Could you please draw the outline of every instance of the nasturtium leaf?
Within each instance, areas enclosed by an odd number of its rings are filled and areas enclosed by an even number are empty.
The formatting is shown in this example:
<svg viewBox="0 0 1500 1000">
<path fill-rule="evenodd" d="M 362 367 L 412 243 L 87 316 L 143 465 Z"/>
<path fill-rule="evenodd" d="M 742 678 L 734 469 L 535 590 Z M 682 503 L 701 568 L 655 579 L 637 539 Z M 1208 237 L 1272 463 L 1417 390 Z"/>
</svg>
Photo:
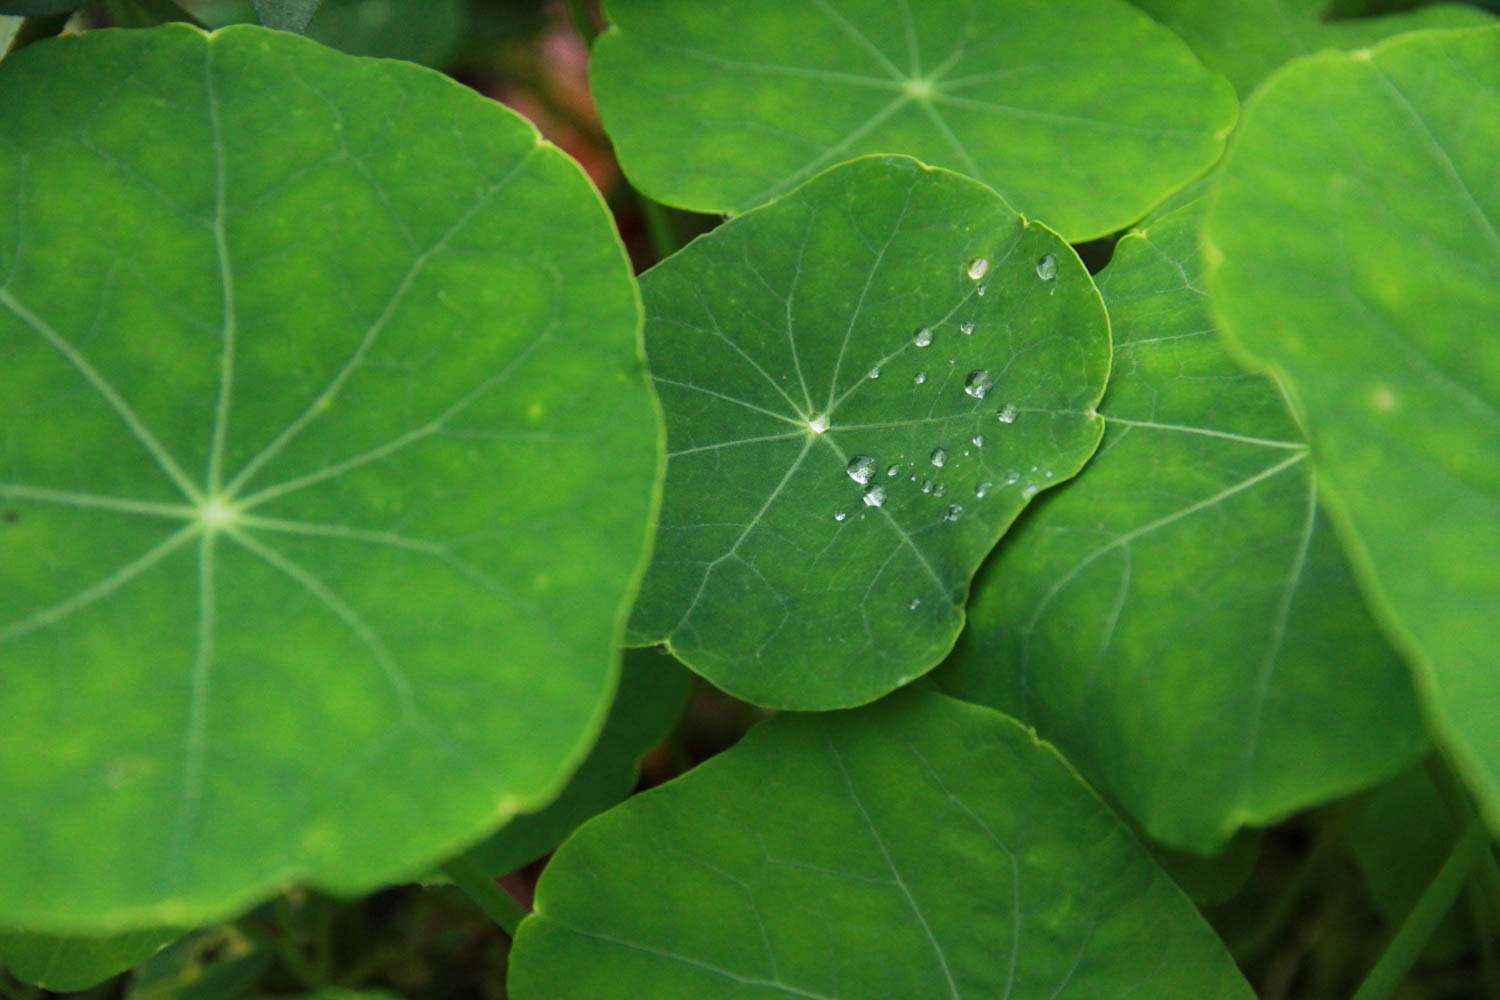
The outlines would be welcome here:
<svg viewBox="0 0 1500 1000">
<path fill-rule="evenodd" d="M 1325 53 L 1293 63 L 1273 76 L 1251 100 L 1243 130 L 1225 160 L 1205 228 L 1212 251 L 1208 285 L 1218 319 L 1252 363 L 1277 372 L 1306 416 L 1319 484 L 1366 591 L 1416 672 L 1438 733 L 1445 737 L 1497 829 L 1500 824 L 1500 550 L 1500 172 L 1496 168 L 1500 133 L 1500 27 L 1410 34 L 1355 54 Z"/>
<path fill-rule="evenodd" d="M 561 794 L 542 811 L 519 816 L 466 854 L 483 872 L 498 875 L 516 870 L 552 850 L 579 824 L 626 798 L 637 782 L 641 757 L 666 738 L 682 712 L 691 684 L 692 675 L 673 659 L 652 648 L 626 651 L 620 684 L 600 738 Z"/>
<path fill-rule="evenodd" d="M 69 938 L 22 932 L 0 931 L 0 965 L 17 979 L 56 992 L 67 992 L 87 989 L 115 976 L 142 962 L 183 933 L 181 929 L 147 929 L 104 938 Z"/>
<path fill-rule="evenodd" d="M 1325 19 L 1330 0 L 1130 0 L 1135 5 L 1181 36 L 1207 66 L 1228 78 L 1242 95 L 1246 95 L 1268 74 L 1291 59 L 1326 48 L 1357 49 L 1402 32 L 1430 28 L 1465 28 L 1494 22 L 1494 15 L 1460 3 L 1440 3 L 1376 17 L 1339 20 Z"/>
<path fill-rule="evenodd" d="M 657 1000 L 695 1000 L 727 996 L 924 1000 L 965 996 L 1041 1000 L 1051 997 L 1249 998 L 1250 991 L 1212 931 L 1123 825 L 1052 749 L 1006 716 L 940 695 L 910 690 L 858 711 L 821 716 L 783 715 L 757 727 L 737 746 L 675 781 L 642 794 L 586 825 L 557 852 L 537 886 L 535 913 L 521 924 L 511 956 L 510 991 L 515 1000 L 580 1000 L 608 996 L 649 996 Z"/>
<path fill-rule="evenodd" d="M 859 154 L 900 153 L 959 171 L 994 187 L 1020 212 L 1045 222 L 1073 242 L 1099 236 L 1128 224 L 1216 161 L 1238 111 L 1232 90 L 1221 77 L 1204 69 L 1182 41 L 1121 0 L 759 0 L 755 4 L 610 1 L 605 7 L 612 26 L 595 44 L 590 80 L 624 170 L 640 189 L 666 203 L 696 210 L 742 212 L 788 191 L 825 168 Z"/>
<path fill-rule="evenodd" d="M 296 32 L 304 31 L 316 12 L 323 0 L 254 0 L 254 5 L 263 25 L 271 28 Z"/>
<path fill-rule="evenodd" d="M 669 457 L 665 494 L 653 562 L 631 620 L 633 642 L 667 641 L 682 661 L 735 696 L 768 707 L 824 709 L 865 703 L 927 671 L 947 653 L 960 629 L 970 576 L 1032 495 L 1073 475 L 1095 448 L 1102 426 L 1094 410 L 1110 365 L 1107 322 L 1097 291 L 1074 253 L 1055 233 L 1019 217 L 991 191 L 972 180 L 904 158 L 871 157 L 830 170 L 787 197 L 722 226 L 643 275 L 649 362 L 666 415 Z"/>
<path fill-rule="evenodd" d="M 1204 292 L 1198 240 L 1204 204 L 1199 198 L 1155 218 L 1121 240 L 1108 267 L 1096 279 L 1113 321 L 1114 364 L 1104 404 L 1105 437 L 1095 458 L 1076 480 L 1042 501 L 1017 524 L 981 576 L 955 656 L 936 676 L 945 690 L 1013 714 L 1056 743 L 1090 781 L 1134 815 L 1153 838 L 1199 853 L 1212 853 L 1243 824 L 1260 825 L 1391 776 L 1420 755 L 1426 742 L 1409 674 L 1370 617 L 1318 500 L 1305 442 L 1271 379 L 1241 371 L 1216 338 Z"/>
<path fill-rule="evenodd" d="M 617 670 L 622 607 L 637 578 L 659 468 L 658 422 L 639 354 L 639 302 L 608 214 L 582 172 L 517 116 L 437 74 L 408 65 L 352 59 L 287 33 L 242 26 L 212 34 L 178 26 L 56 39 L 0 64 L 0 682 L 1 922 L 49 932 L 97 932 L 212 920 L 296 879 L 344 894 L 415 873 L 559 791 L 597 733 Z"/>
</svg>

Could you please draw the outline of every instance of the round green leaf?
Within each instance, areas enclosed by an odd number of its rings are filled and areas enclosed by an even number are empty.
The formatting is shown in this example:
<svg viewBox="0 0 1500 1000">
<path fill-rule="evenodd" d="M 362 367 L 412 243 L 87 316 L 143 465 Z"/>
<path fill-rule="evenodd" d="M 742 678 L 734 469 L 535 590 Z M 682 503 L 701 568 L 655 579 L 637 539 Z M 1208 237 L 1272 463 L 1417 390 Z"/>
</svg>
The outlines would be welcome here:
<svg viewBox="0 0 1500 1000">
<path fill-rule="evenodd" d="M 208 921 L 295 879 L 346 894 L 422 870 L 519 810 L 550 800 L 594 739 L 616 673 L 623 604 L 637 578 L 659 464 L 655 407 L 640 372 L 638 299 L 609 217 L 581 171 L 514 114 L 433 73 L 406 65 L 352 59 L 286 33 L 245 26 L 214 34 L 179 27 L 91 34 L 38 45 L 0 67 L 0 702 L 0 797 L 9 809 L 0 837 L 0 921 L 61 932 Z"/>
<path fill-rule="evenodd" d="M 1090 278 L 1068 246 L 1050 230 L 1017 217 L 994 193 L 971 180 L 903 158 L 867 158 L 833 169 L 782 200 L 726 224 L 648 272 L 642 280 L 651 371 L 666 412 L 670 458 L 655 555 L 631 622 L 635 642 L 666 641 L 683 662 L 741 699 L 772 707 L 833 708 L 868 702 L 930 669 L 948 652 L 961 626 L 969 580 L 979 563 L 1032 495 L 1073 475 L 1095 448 L 1102 425 L 1094 412 L 1109 366 L 1107 320 Z"/>
<path fill-rule="evenodd" d="M 105 938 L 66 938 L 30 933 L 0 931 L 0 959 L 6 971 L 19 980 L 56 992 L 68 992 L 88 989 L 125 971 L 148 959 L 168 943 L 183 934 L 182 929 L 148 929 Z"/>
<path fill-rule="evenodd" d="M 1426 744 L 1409 675 L 1371 620 L 1317 497 L 1304 439 L 1270 379 L 1240 371 L 1216 339 L 1202 282 L 1198 237 L 1204 203 L 1196 198 L 1124 238 L 1097 281 L 1110 311 L 1115 355 L 1103 412 L 1107 430 L 1097 455 L 1076 481 L 1040 502 L 1009 534 L 977 585 L 968 628 L 938 679 L 948 691 L 1015 715 L 1058 744 L 1089 780 L 1133 814 L 1154 839 L 1203 854 L 1215 851 L 1243 824 L 1261 825 L 1391 776 L 1419 755 Z"/>
<path fill-rule="evenodd" d="M 1073 242 L 1102 235 L 1126 225 L 1216 161 L 1238 111 L 1230 86 L 1201 65 L 1181 41 L 1121 0 L 767 0 L 751 4 L 611 1 L 606 7 L 613 26 L 595 45 L 591 76 L 601 114 L 632 182 L 658 200 L 694 210 L 740 212 L 783 194 L 830 165 L 864 153 L 901 153 L 962 172 L 999 191 L 1017 210 L 1047 223 Z"/>
<path fill-rule="evenodd" d="M 1377 17 L 1340 20 L 1325 19 L 1330 0 L 1130 0 L 1181 36 L 1208 67 L 1225 75 L 1244 96 L 1270 73 L 1291 59 L 1326 48 L 1357 49 L 1402 32 L 1428 28 L 1464 28 L 1493 23 L 1494 15 L 1470 6 L 1453 3 L 1439 3 Z"/>
<path fill-rule="evenodd" d="M 1324 53 L 1292 64 L 1269 79 L 1250 104 L 1242 132 L 1226 159 L 1205 231 L 1220 261 L 1209 273 L 1217 317 L 1253 362 L 1277 372 L 1305 412 L 1321 487 L 1368 593 L 1412 662 L 1437 724 L 1500 829 L 1500 559 L 1500 321 L 1500 100 L 1500 27 L 1467 31 L 1415 33 L 1355 54 Z"/>
<path fill-rule="evenodd" d="M 648 996 L 661 1000 L 725 997 L 902 998 L 1010 997 L 1014 1000 L 1055 997 L 1250 998 L 1250 991 L 1210 928 L 1122 825 L 1052 749 L 1003 715 L 933 694 L 907 690 L 867 709 L 833 716 L 780 716 L 754 729 L 739 745 L 670 784 L 640 795 L 582 828 L 553 858 L 537 887 L 535 911 L 520 927 L 511 956 L 510 991 L 515 1000 L 573 1000 L 609 996 Z"/>
</svg>

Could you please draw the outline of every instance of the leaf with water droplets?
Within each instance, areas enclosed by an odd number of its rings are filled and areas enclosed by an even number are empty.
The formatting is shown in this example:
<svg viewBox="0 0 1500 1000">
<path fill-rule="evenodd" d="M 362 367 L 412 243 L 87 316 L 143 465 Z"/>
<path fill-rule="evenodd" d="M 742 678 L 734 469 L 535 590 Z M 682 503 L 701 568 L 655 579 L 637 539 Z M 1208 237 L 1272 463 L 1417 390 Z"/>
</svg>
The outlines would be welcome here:
<svg viewBox="0 0 1500 1000">
<path fill-rule="evenodd" d="M 659 201 L 697 210 L 742 212 L 791 190 L 830 165 L 865 153 L 901 153 L 964 173 L 993 187 L 1016 209 L 1076 241 L 1113 233 L 1214 164 L 1238 110 L 1229 83 L 1203 67 L 1180 39 L 1122 0 L 785 0 L 750 3 L 660 3 L 647 0 L 611 0 L 606 6 L 611 26 L 595 45 L 590 75 L 603 119 L 631 181 Z M 969 278 L 987 277 L 999 258 L 987 252 L 961 262 Z"/>
<path fill-rule="evenodd" d="M 1039 465 L 1066 479 L 1093 451 L 1101 426 L 1093 411 L 1109 364 L 1106 320 L 1096 291 L 1077 257 L 1052 231 L 1020 218 L 974 181 L 903 158 L 866 158 L 829 171 L 779 202 L 732 220 L 644 275 L 649 361 L 667 417 L 669 460 L 663 512 L 652 565 L 631 622 L 634 642 L 667 641 L 684 662 L 738 697 L 775 707 L 828 708 L 866 702 L 933 667 L 959 631 L 969 578 L 1044 475 L 994 489 L 956 522 L 945 521 L 944 485 L 888 476 L 872 486 L 875 467 L 942 468 L 964 494 L 980 478 L 999 482 L 1004 469 Z M 944 342 L 956 360 L 925 379 L 915 378 L 918 359 L 932 360 L 910 333 L 922 327 Z M 987 257 L 990 295 L 981 300 L 966 270 L 975 256 Z M 965 392 L 965 372 L 983 369 L 994 380 L 988 401 Z M 1038 282 L 1033 262 L 1046 252 L 1057 255 L 1059 274 L 1054 282 Z M 1000 428 L 994 421 L 995 397 L 1011 401 L 1015 422 Z M 982 429 L 986 446 L 966 457 L 959 449 Z M 960 323 L 978 318 L 974 336 L 953 336 Z M 877 364 L 890 376 L 873 382 L 864 376 Z M 919 616 L 905 610 L 913 596 L 924 599 Z M 808 416 L 816 411 L 826 419 L 816 434 Z M 841 524 L 830 516 L 840 510 L 857 513 Z"/>
<path fill-rule="evenodd" d="M 1050 746 L 1001 714 L 926 692 L 906 691 L 864 709 L 829 715 L 782 715 L 754 728 L 740 743 L 668 785 L 643 793 L 582 829 L 552 858 L 537 887 L 534 913 L 521 924 L 511 954 L 509 995 L 517 1000 L 596 1000 L 601 997 L 700 998 L 963 998 L 1135 997 L 1156 1000 L 1251 1000 L 1254 994 L 1207 923 L 1125 827 Z"/>
<path fill-rule="evenodd" d="M 346 894 L 410 875 L 557 793 L 597 732 L 618 668 L 619 621 L 647 539 L 659 458 L 655 409 L 639 366 L 638 308 L 627 261 L 602 203 L 582 172 L 517 116 L 426 69 L 347 57 L 290 34 L 240 26 L 214 34 L 173 26 L 54 39 L 0 62 L 0 92 L 49 96 L 0 106 L 0 704 L 0 801 L 0 924 L 79 934 L 220 918 L 297 879 Z"/>
<path fill-rule="evenodd" d="M 1262 824 L 1382 780 L 1422 753 L 1425 742 L 1406 670 L 1377 634 L 1317 500 L 1303 440 L 1271 381 L 1241 372 L 1216 340 L 1201 285 L 1198 243 L 1203 204 L 1196 201 L 1147 222 L 1120 242 L 1098 281 L 1113 320 L 1114 364 L 1103 406 L 1107 433 L 1097 456 L 1076 480 L 1044 500 L 1013 530 L 976 585 L 969 626 L 937 680 L 949 691 L 1013 713 L 1058 745 L 1093 783 L 1134 815 L 1153 838 L 1201 853 L 1215 851 L 1242 824 Z"/>
<path fill-rule="evenodd" d="M 1208 275 L 1217 317 L 1251 363 L 1277 371 L 1305 413 L 1322 492 L 1377 615 L 1416 670 L 1435 731 L 1445 739 L 1496 828 L 1500 829 L 1500 561 L 1500 317 L 1500 100 L 1499 26 L 1464 31 L 1414 33 L 1357 54 L 1325 53 L 1287 66 L 1265 83 L 1249 106 L 1244 131 L 1222 168 L 1205 235 L 1223 259 Z"/>
</svg>

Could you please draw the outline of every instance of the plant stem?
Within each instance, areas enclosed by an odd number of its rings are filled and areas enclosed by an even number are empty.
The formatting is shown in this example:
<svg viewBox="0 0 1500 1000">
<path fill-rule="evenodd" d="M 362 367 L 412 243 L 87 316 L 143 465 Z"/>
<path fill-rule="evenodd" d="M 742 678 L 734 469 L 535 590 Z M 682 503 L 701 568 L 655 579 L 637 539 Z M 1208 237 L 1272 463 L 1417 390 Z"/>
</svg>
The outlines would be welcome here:
<svg viewBox="0 0 1500 1000">
<path fill-rule="evenodd" d="M 653 250 L 658 260 L 663 260 L 675 253 L 681 246 L 673 221 L 667 208 L 637 190 L 636 197 L 647 228 Z"/>
<path fill-rule="evenodd" d="M 303 986 L 312 991 L 321 990 L 329 984 L 318 968 L 303 954 L 298 945 L 295 915 L 287 898 L 283 895 L 277 898 L 275 905 L 280 932 L 275 938 L 274 945 L 278 956 L 290 974 Z"/>
<path fill-rule="evenodd" d="M 1425 763 L 1430 777 L 1447 806 L 1456 826 L 1461 828 L 1474 817 L 1475 811 L 1464 784 L 1451 767 L 1439 754 L 1432 754 Z M 1497 863 L 1493 849 L 1487 848 L 1479 866 L 1479 880 L 1488 896 L 1491 910 L 1500 913 L 1500 863 Z"/>
<path fill-rule="evenodd" d="M 1470 820 L 1448 857 L 1429 883 L 1354 996 L 1351 1000 L 1386 1000 L 1394 994 L 1442 919 L 1450 909 L 1488 848 L 1488 836 L 1482 821 L 1477 816 Z"/>
<path fill-rule="evenodd" d="M 1465 896 L 1478 945 L 1482 979 L 1485 990 L 1484 995 L 1490 997 L 1500 996 L 1500 957 L 1496 953 L 1495 926 L 1488 911 L 1487 900 L 1477 884 L 1471 883 L 1467 888 Z"/>
<path fill-rule="evenodd" d="M 586 46 L 591 48 L 598 34 L 589 11 L 587 0 L 569 0 L 569 5 L 575 25 Z"/>
<path fill-rule="evenodd" d="M 1278 940 L 1306 894 L 1343 845 L 1345 835 L 1353 823 L 1356 813 L 1352 803 L 1346 802 L 1336 807 L 1321 828 L 1311 849 L 1299 868 L 1295 871 L 1271 907 L 1251 931 L 1232 947 L 1233 957 L 1242 965 L 1261 954 Z"/>
<path fill-rule="evenodd" d="M 520 923 L 529 913 L 468 855 L 460 855 L 443 866 L 442 871 L 460 888 L 498 925 L 513 938 Z"/>
</svg>

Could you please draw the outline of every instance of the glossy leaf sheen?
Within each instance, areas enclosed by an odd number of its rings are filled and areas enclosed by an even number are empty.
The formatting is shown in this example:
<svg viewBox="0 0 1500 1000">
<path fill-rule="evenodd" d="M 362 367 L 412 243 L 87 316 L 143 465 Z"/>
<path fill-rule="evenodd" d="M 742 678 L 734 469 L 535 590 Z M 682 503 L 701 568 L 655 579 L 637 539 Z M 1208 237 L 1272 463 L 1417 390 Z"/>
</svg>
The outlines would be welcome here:
<svg viewBox="0 0 1500 1000">
<path fill-rule="evenodd" d="M 1212 853 L 1243 824 L 1261 825 L 1388 777 L 1416 758 L 1426 745 L 1409 675 L 1368 614 L 1317 498 L 1304 440 L 1270 379 L 1241 372 L 1219 343 L 1210 320 L 1198 247 L 1203 202 L 1194 199 L 1122 239 L 1098 282 L 1113 321 L 1114 362 L 1103 411 L 1107 429 L 1098 453 L 1074 483 L 1039 502 L 1008 535 L 977 585 L 968 625 L 951 662 L 936 676 L 948 691 L 1011 713 L 1057 744 L 1092 782 L 1135 815 L 1152 837 L 1184 849 Z"/>
<path fill-rule="evenodd" d="M 581 1000 L 607 996 L 649 996 L 659 1000 L 736 997 L 872 998 L 1075 997 L 1250 998 L 1250 991 L 1208 926 L 1123 826 L 1050 748 L 1002 715 L 935 694 L 907 691 L 861 711 L 819 716 L 783 715 L 756 728 L 738 745 L 678 780 L 635 798 L 587 825 L 556 854 L 538 884 L 535 914 L 522 923 L 511 955 L 510 993 L 517 1000 Z"/>
<path fill-rule="evenodd" d="M 868 158 L 831 170 L 784 199 L 728 223 L 648 272 L 642 279 L 651 370 L 666 412 L 670 458 L 655 557 L 631 621 L 634 642 L 667 641 L 682 661 L 737 697 L 771 707 L 830 708 L 865 703 L 930 669 L 952 648 L 972 572 L 1033 493 L 1073 475 L 1095 447 L 1102 426 L 1094 412 L 1108 367 L 1107 321 L 1092 281 L 1067 245 L 1043 226 L 1023 222 L 983 185 L 903 158 Z M 977 258 L 989 262 L 981 278 L 968 275 Z"/>
<path fill-rule="evenodd" d="M 294 879 L 348 893 L 420 871 L 517 811 L 551 799 L 594 738 L 616 670 L 621 608 L 637 575 L 658 466 L 657 417 L 639 366 L 637 297 L 607 213 L 580 170 L 516 116 L 427 70 L 342 56 L 281 31 L 166 29 L 96 33 L 35 45 L 0 69 L 0 111 L 0 515 L 0 795 L 11 812 L 0 830 L 0 920 L 35 929 L 84 932 L 213 920 Z"/>
<path fill-rule="evenodd" d="M 1072 241 L 1104 235 L 1127 224 L 1215 162 L 1238 111 L 1229 85 L 1201 65 L 1181 41 L 1121 0 L 757 0 L 755 4 L 613 1 L 606 5 L 612 27 L 595 45 L 590 79 L 605 123 L 632 182 L 657 200 L 701 211 L 745 211 L 797 186 L 828 166 L 864 153 L 902 153 L 967 174 L 995 188 L 1020 212 L 1045 222 Z"/>
<path fill-rule="evenodd" d="M 1273 76 L 1250 103 L 1242 133 L 1225 161 L 1206 236 L 1223 260 L 1210 274 L 1210 289 L 1219 319 L 1251 361 L 1277 371 L 1305 411 L 1321 485 L 1369 594 L 1412 662 L 1437 724 L 1498 829 L 1500 815 L 1500 559 L 1500 364 L 1500 171 L 1500 28 L 1416 33 L 1354 55 L 1324 53 L 1290 65 Z"/>
<path fill-rule="evenodd" d="M 0 961 L 6 971 L 19 980 L 56 992 L 81 991 L 103 982 L 141 963 L 184 932 L 177 929 L 149 929 L 106 938 L 63 938 L 29 933 L 0 931 Z"/>
</svg>

